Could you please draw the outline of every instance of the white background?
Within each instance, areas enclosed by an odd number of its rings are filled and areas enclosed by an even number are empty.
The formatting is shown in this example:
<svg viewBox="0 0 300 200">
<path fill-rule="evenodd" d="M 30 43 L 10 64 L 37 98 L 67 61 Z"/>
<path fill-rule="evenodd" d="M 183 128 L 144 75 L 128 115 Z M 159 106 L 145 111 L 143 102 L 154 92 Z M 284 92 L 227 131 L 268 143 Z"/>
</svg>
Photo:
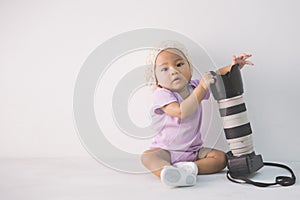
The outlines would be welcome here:
<svg viewBox="0 0 300 200">
<path fill-rule="evenodd" d="M 76 78 L 82 65 L 92 51 L 103 42 L 120 33 L 145 27 L 167 29 L 175 31 L 187 36 L 205 47 L 218 67 L 231 63 L 231 55 L 246 52 L 252 53 L 255 66 L 243 69 L 246 102 L 249 116 L 254 133 L 255 150 L 263 155 L 264 160 L 299 161 L 299 92 L 300 83 L 298 79 L 300 44 L 299 11 L 300 3 L 296 0 L 254 0 L 250 1 L 236 0 L 187 1 L 179 0 L 161 1 L 157 0 L 97 1 L 66 1 L 62 0 L 44 1 L 33 0 L 23 1 L 2 0 L 0 4 L 0 130 L 0 157 L 90 157 L 83 147 L 77 134 L 73 118 L 72 98 Z"/>
</svg>

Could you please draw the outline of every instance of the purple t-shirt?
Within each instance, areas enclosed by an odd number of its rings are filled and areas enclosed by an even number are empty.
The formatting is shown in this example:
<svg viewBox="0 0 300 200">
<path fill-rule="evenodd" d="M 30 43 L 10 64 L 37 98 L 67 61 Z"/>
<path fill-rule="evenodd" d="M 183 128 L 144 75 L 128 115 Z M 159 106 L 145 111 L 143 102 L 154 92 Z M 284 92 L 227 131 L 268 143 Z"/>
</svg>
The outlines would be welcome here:
<svg viewBox="0 0 300 200">
<path fill-rule="evenodd" d="M 200 130 L 202 121 L 202 107 L 201 103 L 195 112 L 187 118 L 183 119 L 171 116 L 165 113 L 161 109 L 162 107 L 173 102 L 181 103 L 183 100 L 181 96 L 177 93 L 164 88 L 157 88 L 153 94 L 153 99 L 152 120 L 152 127 L 156 134 L 150 148 L 161 148 L 170 151 L 189 152 L 193 152 L 198 151 L 201 147 L 203 143 Z M 199 84 L 199 80 L 190 80 L 190 93 Z M 210 95 L 209 90 L 205 95 L 204 99 L 208 99 Z"/>
</svg>

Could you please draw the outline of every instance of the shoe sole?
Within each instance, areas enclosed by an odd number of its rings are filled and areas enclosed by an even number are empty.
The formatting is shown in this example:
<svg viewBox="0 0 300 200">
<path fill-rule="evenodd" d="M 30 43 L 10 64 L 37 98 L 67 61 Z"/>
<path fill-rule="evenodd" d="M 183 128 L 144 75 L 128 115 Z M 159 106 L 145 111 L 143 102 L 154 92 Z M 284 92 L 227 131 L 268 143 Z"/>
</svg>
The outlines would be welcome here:
<svg viewBox="0 0 300 200">
<path fill-rule="evenodd" d="M 164 184 L 170 186 L 192 186 L 196 184 L 196 176 L 187 172 L 182 169 L 177 168 L 169 166 L 163 168 L 161 175 L 161 179 Z"/>
</svg>

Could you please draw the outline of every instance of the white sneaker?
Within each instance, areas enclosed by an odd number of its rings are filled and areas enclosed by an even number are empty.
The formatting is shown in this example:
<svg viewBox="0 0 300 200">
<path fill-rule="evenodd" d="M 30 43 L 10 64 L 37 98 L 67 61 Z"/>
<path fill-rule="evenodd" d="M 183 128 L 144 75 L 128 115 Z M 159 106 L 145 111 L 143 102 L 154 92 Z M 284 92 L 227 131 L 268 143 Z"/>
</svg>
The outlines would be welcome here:
<svg viewBox="0 0 300 200">
<path fill-rule="evenodd" d="M 180 162 L 176 163 L 172 166 L 176 166 L 175 167 L 183 169 L 190 173 L 197 175 L 198 173 L 198 169 L 197 165 L 193 162 Z"/>
<path fill-rule="evenodd" d="M 192 173 L 190 173 L 183 169 L 172 166 L 165 166 L 161 172 L 161 180 L 165 185 L 172 186 L 192 186 L 196 184 L 196 175 Z"/>
</svg>

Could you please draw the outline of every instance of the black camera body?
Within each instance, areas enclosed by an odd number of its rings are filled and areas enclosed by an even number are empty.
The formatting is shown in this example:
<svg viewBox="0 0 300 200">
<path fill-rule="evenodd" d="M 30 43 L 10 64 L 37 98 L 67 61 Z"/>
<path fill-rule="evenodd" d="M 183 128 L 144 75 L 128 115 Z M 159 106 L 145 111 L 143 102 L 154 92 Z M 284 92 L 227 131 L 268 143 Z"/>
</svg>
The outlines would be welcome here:
<svg viewBox="0 0 300 200">
<path fill-rule="evenodd" d="M 227 160 L 228 158 L 227 166 L 230 173 L 231 174 L 238 177 L 241 176 L 247 176 L 257 171 L 264 166 L 263 162 L 262 157 L 261 155 L 256 155 L 254 152 L 249 154 L 238 157 L 232 155 L 231 151 L 227 153 Z"/>
</svg>

